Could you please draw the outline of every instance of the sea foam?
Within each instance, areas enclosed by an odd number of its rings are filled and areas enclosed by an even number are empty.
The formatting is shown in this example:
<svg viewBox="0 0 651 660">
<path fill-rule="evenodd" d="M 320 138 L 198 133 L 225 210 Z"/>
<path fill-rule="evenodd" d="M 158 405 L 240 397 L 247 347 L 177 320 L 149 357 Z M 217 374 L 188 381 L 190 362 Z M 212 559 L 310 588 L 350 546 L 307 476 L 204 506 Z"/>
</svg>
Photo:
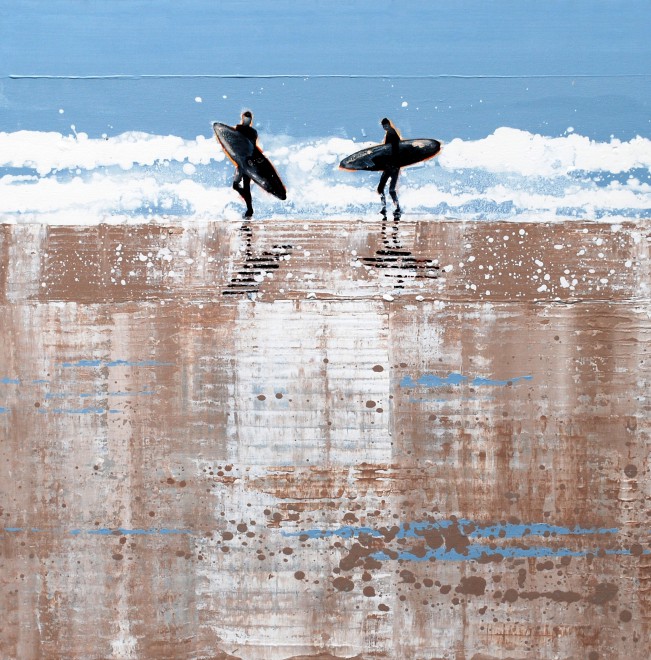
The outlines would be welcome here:
<svg viewBox="0 0 651 660">
<path fill-rule="evenodd" d="M 0 134 L 0 221 L 9 223 L 92 224 L 103 222 L 164 222 L 188 220 L 234 220 L 242 211 L 242 201 L 230 187 L 234 168 L 212 136 L 197 136 L 194 140 L 131 131 L 113 137 L 91 138 L 83 133 L 62 134 L 50 132 L 20 131 Z M 504 126 L 480 140 L 452 139 L 435 159 L 402 170 L 399 186 L 400 201 L 406 213 L 465 220 L 565 220 L 569 218 L 612 220 L 651 218 L 651 140 L 640 137 L 627 141 L 596 142 L 570 131 L 563 137 L 547 137 Z M 289 191 L 284 203 L 254 187 L 254 204 L 257 217 L 375 217 L 378 210 L 377 173 L 340 171 L 338 164 L 343 157 L 372 144 L 341 138 L 294 139 L 289 136 L 261 135 L 260 145 L 276 167 Z"/>
</svg>

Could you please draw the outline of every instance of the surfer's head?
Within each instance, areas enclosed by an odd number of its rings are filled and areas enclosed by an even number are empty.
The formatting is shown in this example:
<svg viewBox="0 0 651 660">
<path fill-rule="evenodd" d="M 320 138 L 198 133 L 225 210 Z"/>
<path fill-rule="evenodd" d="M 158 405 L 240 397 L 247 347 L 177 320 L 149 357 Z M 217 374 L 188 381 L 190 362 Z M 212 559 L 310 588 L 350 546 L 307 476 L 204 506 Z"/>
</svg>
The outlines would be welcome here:
<svg viewBox="0 0 651 660">
<path fill-rule="evenodd" d="M 252 122 L 253 117 L 252 113 L 248 110 L 247 110 L 242 113 L 241 117 L 242 121 L 242 124 L 246 126 L 250 125 Z"/>
<path fill-rule="evenodd" d="M 388 118 L 385 117 L 381 119 L 381 124 L 384 130 L 387 130 L 392 127 L 392 123 L 391 122 Z"/>
</svg>

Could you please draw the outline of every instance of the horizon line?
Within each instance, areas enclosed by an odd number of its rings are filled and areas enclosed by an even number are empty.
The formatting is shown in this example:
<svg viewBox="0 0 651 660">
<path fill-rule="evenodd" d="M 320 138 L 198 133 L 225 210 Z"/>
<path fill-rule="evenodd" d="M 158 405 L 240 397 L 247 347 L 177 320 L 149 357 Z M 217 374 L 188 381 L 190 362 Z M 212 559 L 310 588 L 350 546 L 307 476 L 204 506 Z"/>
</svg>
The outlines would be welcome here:
<svg viewBox="0 0 651 660">
<path fill-rule="evenodd" d="M 150 79 L 347 79 L 368 79 L 381 80 L 385 79 L 412 80 L 467 79 L 577 79 L 643 78 L 651 77 L 651 73 L 616 73 L 612 74 L 582 73 L 572 74 L 568 73 L 556 74 L 483 74 L 479 73 L 471 74 L 452 73 L 448 74 L 376 74 L 342 73 L 311 74 L 303 73 L 279 73 L 257 74 L 238 73 L 216 74 L 175 74 L 171 73 L 157 74 L 90 74 L 86 75 L 66 74 L 4 74 L 1 78 L 14 80 L 29 79 L 52 80 L 127 80 Z"/>
</svg>

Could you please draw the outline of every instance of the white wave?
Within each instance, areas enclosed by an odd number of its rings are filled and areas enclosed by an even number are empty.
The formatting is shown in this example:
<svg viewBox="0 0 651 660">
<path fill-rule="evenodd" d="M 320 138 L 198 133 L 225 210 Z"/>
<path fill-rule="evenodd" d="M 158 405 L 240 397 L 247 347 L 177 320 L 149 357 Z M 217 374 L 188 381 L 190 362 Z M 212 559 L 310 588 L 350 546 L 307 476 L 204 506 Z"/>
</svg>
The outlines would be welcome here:
<svg viewBox="0 0 651 660">
<path fill-rule="evenodd" d="M 23 222 L 92 224 L 102 222 L 136 222 L 177 219 L 233 220 L 242 212 L 242 201 L 230 187 L 233 169 L 214 139 L 199 135 L 195 140 L 133 132 L 113 137 L 93 139 L 82 133 L 65 136 L 57 133 L 23 131 L 0 134 L 0 222 Z M 618 223 L 622 218 L 651 217 L 651 141 L 640 136 L 628 142 L 614 141 L 598 143 L 576 134 L 553 138 L 505 127 L 478 141 L 451 140 L 438 158 L 403 170 L 398 190 L 405 211 L 459 219 L 526 218 L 552 220 L 570 217 L 610 219 Z M 379 173 L 342 172 L 337 165 L 344 156 L 372 144 L 339 138 L 319 138 L 302 142 L 287 136 L 262 136 L 264 152 L 275 164 L 288 188 L 288 199 L 283 203 L 254 188 L 256 216 L 376 216 L 378 208 L 377 184 Z"/>
<path fill-rule="evenodd" d="M 480 168 L 490 172 L 511 172 L 526 176 L 557 176 L 577 171 L 621 173 L 635 168 L 651 168 L 651 141 L 639 136 L 627 143 L 614 139 L 607 143 L 599 143 L 574 133 L 564 137 L 550 138 L 503 126 L 484 139 L 473 141 L 452 140 L 441 156 L 441 164 L 448 168 Z"/>
<path fill-rule="evenodd" d="M 150 166 L 158 162 L 187 160 L 195 164 L 224 159 L 224 155 L 216 151 L 214 141 L 200 135 L 194 140 L 187 140 L 174 136 L 162 136 L 139 132 L 129 132 L 110 138 L 90 139 L 87 134 L 81 133 L 65 136 L 55 132 L 19 131 L 11 133 L 0 133 L 0 167 L 32 168 L 41 176 L 60 170 L 82 169 L 87 170 L 115 166 L 127 170 L 137 165 Z"/>
</svg>

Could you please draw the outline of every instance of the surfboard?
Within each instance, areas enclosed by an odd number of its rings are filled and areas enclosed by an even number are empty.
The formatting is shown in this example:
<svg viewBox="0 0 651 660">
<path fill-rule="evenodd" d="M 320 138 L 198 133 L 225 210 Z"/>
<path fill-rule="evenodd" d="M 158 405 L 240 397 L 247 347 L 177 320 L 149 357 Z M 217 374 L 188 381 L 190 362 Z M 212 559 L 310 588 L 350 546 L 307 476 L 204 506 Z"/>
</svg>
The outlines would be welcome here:
<svg viewBox="0 0 651 660">
<path fill-rule="evenodd" d="M 361 150 L 343 159 L 340 163 L 340 168 L 350 170 L 378 171 L 390 168 L 391 146 L 383 144 Z M 401 140 L 399 147 L 400 168 L 424 161 L 437 155 L 441 148 L 441 142 L 432 139 Z"/>
<path fill-rule="evenodd" d="M 282 200 L 286 200 L 286 189 L 274 167 L 258 148 L 254 148 L 250 140 L 230 126 L 217 122 L 213 122 L 213 130 L 218 141 L 231 161 L 264 190 Z"/>
</svg>

